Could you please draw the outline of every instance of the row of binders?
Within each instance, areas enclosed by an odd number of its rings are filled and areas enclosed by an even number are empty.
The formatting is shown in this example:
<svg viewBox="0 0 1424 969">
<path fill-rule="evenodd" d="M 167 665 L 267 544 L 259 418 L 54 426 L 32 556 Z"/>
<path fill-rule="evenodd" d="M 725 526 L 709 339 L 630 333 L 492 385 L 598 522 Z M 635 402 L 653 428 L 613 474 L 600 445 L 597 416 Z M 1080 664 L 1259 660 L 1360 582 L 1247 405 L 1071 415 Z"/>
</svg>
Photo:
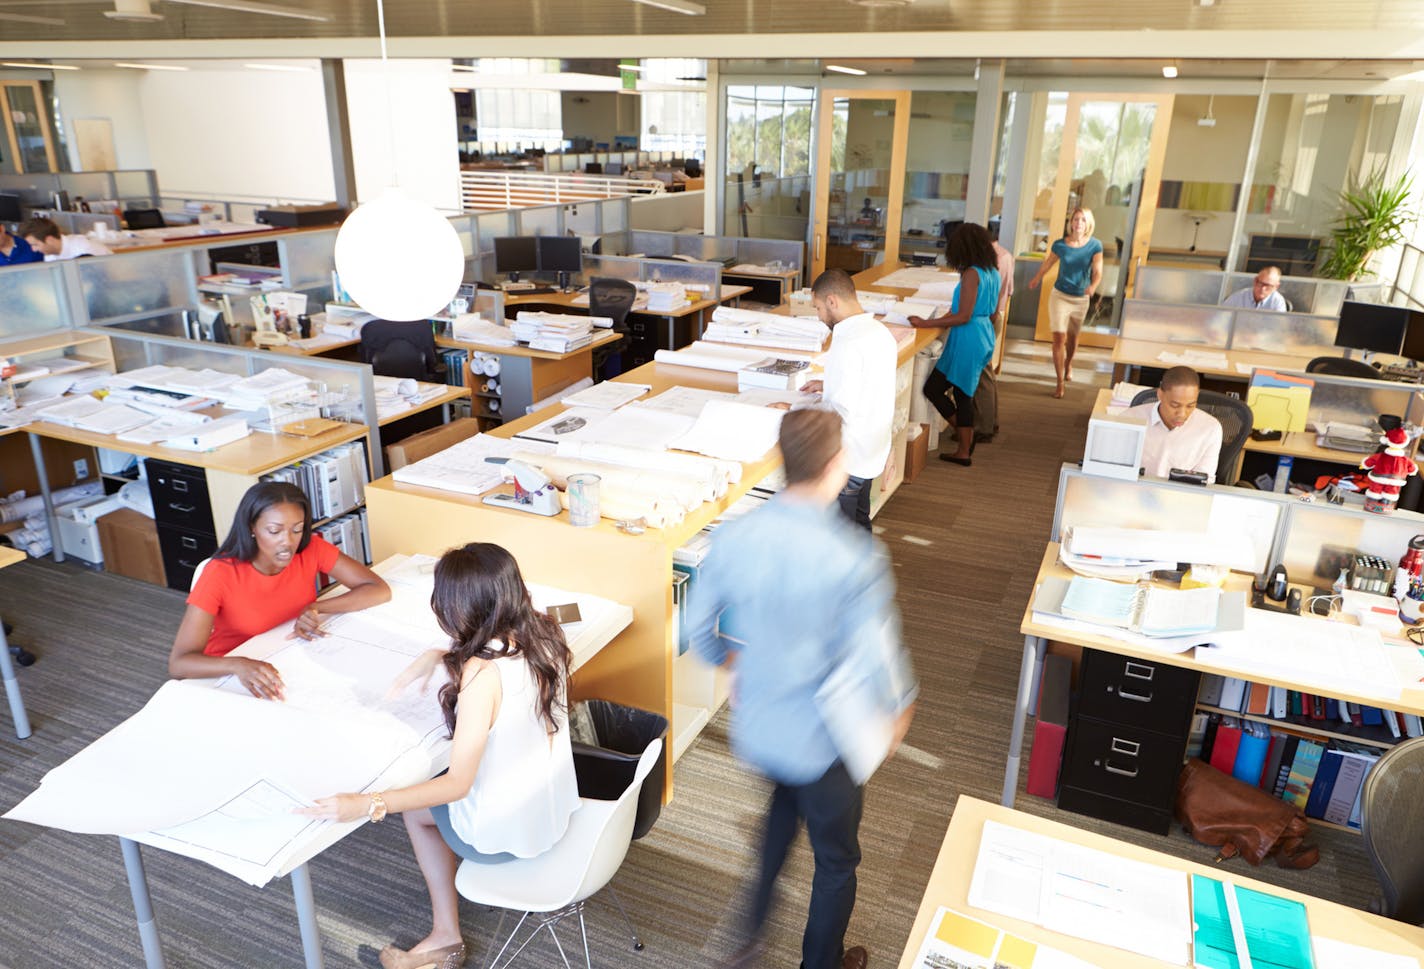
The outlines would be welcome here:
<svg viewBox="0 0 1424 969">
<path fill-rule="evenodd" d="M 314 520 L 328 519 L 354 509 L 364 501 L 364 487 L 369 479 L 364 444 L 358 441 L 330 449 L 264 475 L 264 480 L 289 482 L 302 489 L 311 503 L 312 516 Z"/>
<path fill-rule="evenodd" d="M 369 535 L 366 510 L 362 508 L 355 512 L 347 514 L 315 527 L 313 531 L 337 548 L 342 553 L 363 564 L 371 564 Z M 320 582 L 324 586 L 332 580 L 324 576 Z"/>
<path fill-rule="evenodd" d="M 1344 702 L 1332 698 L 1249 682 L 1239 678 L 1208 675 L 1203 677 L 1199 697 L 1199 703 L 1254 716 L 1265 716 L 1278 719 L 1297 718 L 1309 721 L 1320 721 L 1323 727 L 1336 723 L 1355 727 L 1377 727 L 1396 739 L 1424 736 L 1424 719 L 1417 715 L 1384 710 L 1370 706 Z"/>
<path fill-rule="evenodd" d="M 1306 736 L 1282 730 L 1273 730 L 1261 722 L 1244 721 L 1217 713 L 1197 713 L 1194 718 L 1187 754 L 1209 762 L 1212 766 L 1303 810 L 1307 817 L 1357 829 L 1360 825 L 1361 793 L 1367 775 L 1384 751 L 1379 748 L 1326 737 Z"/>
</svg>

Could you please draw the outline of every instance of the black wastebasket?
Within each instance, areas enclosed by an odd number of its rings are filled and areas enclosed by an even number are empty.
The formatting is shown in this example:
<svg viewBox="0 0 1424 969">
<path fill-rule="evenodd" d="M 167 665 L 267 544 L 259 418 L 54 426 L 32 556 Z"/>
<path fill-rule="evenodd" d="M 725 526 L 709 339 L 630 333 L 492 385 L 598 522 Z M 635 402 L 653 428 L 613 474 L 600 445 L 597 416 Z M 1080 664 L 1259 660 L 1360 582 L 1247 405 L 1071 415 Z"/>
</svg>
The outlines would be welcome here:
<svg viewBox="0 0 1424 969">
<path fill-rule="evenodd" d="M 663 739 L 664 743 L 653 769 L 645 781 L 639 796 L 633 834 L 635 840 L 647 834 L 659 816 L 669 754 L 666 743 L 668 719 L 659 714 L 602 700 L 586 700 L 575 704 L 576 708 L 587 710 L 597 741 L 596 746 L 578 742 L 572 744 L 580 797 L 604 800 L 617 800 L 632 782 L 641 754 L 653 739 Z"/>
</svg>

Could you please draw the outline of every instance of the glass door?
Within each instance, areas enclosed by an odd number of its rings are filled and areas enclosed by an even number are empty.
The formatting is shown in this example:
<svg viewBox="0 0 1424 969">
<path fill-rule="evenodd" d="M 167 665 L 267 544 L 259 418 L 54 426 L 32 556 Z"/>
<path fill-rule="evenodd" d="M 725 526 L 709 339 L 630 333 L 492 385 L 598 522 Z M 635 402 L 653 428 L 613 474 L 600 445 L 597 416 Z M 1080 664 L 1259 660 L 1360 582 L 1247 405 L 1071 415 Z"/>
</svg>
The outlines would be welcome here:
<svg viewBox="0 0 1424 969">
<path fill-rule="evenodd" d="M 6 130 L 10 144 L 12 161 L 19 164 L 15 170 L 21 173 L 56 172 L 54 153 L 47 120 L 43 110 L 39 82 L 4 82 L 3 112 Z"/>
<path fill-rule="evenodd" d="M 905 196 L 905 163 L 910 117 L 910 93 L 906 91 L 822 91 L 818 109 L 815 224 L 811 252 L 812 280 L 826 268 L 841 268 L 853 274 L 880 264 L 895 265 L 900 257 L 901 219 Z"/>
<path fill-rule="evenodd" d="M 1098 290 L 1099 298 L 1085 322 L 1079 343 L 1090 346 L 1112 346 L 1121 314 L 1123 298 L 1131 292 L 1132 274 L 1146 259 L 1155 217 L 1173 101 L 1173 95 L 1071 94 L 1067 100 L 1049 221 L 1048 242 L 1061 238 L 1071 212 L 1080 205 L 1094 213 L 1095 235 L 1103 247 L 1103 277 Z M 1041 297 L 1035 338 L 1048 340 L 1047 299 Z M 1052 279 L 1044 279 L 1045 292 Z"/>
</svg>

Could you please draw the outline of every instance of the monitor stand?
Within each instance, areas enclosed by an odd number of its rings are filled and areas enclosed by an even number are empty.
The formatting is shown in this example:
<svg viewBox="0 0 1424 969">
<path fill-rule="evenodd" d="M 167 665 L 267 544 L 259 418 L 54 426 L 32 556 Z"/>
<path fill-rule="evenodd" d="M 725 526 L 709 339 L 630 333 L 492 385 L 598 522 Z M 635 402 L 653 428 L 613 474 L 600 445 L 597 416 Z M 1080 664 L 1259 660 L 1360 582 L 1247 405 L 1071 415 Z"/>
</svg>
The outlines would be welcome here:
<svg viewBox="0 0 1424 969">
<path fill-rule="evenodd" d="M 567 292 L 569 289 L 569 281 L 570 273 L 567 271 L 557 271 L 558 288 L 562 292 Z"/>
</svg>

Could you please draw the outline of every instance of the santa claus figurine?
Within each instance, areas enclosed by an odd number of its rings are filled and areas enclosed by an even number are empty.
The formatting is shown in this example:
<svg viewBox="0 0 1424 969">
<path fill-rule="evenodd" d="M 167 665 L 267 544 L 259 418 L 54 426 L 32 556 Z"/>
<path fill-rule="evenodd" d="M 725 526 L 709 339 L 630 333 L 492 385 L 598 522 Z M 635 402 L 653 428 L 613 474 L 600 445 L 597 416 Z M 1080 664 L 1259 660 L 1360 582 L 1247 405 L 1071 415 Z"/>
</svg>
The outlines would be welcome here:
<svg viewBox="0 0 1424 969">
<path fill-rule="evenodd" d="M 1368 484 L 1366 494 L 1365 510 L 1382 514 L 1390 514 L 1396 506 L 1401 489 L 1411 475 L 1418 473 L 1418 468 L 1413 459 L 1406 454 L 1408 436 L 1402 428 L 1396 428 L 1388 431 L 1380 440 L 1385 446 L 1384 451 L 1369 455 L 1363 460 L 1360 466 L 1367 474 Z"/>
</svg>

